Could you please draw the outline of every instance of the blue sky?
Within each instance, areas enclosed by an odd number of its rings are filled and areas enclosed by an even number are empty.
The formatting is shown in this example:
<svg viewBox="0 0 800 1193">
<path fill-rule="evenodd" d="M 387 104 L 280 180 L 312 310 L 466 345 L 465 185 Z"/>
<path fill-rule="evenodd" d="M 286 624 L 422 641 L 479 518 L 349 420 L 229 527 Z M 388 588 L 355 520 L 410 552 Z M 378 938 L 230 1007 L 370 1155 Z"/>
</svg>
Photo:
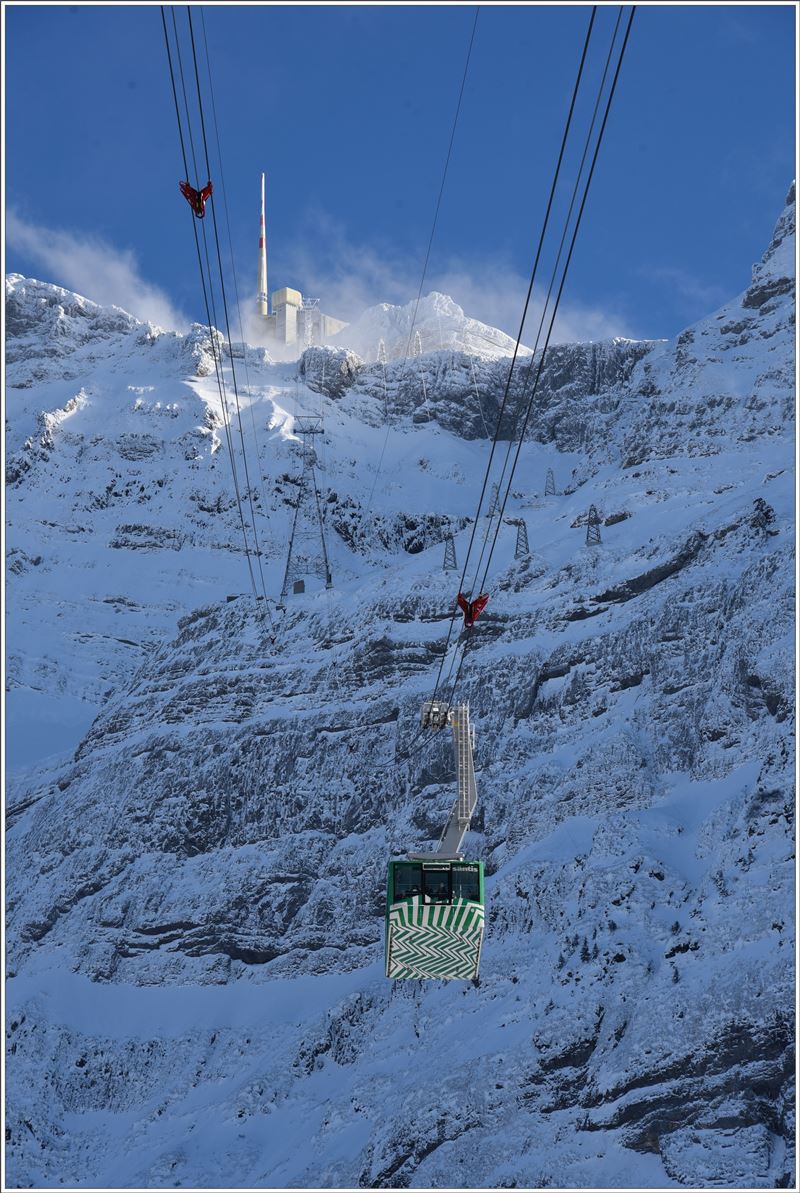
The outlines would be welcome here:
<svg viewBox="0 0 800 1193">
<path fill-rule="evenodd" d="M 204 5 L 235 257 L 243 301 L 255 292 L 259 174 L 267 170 L 271 290 L 287 283 L 320 297 L 324 309 L 347 318 L 367 301 L 406 301 L 416 294 L 474 12 L 469 6 L 237 6 Z M 672 335 L 748 285 L 750 267 L 764 249 L 794 171 L 794 7 L 762 5 L 639 6 L 564 297 L 563 332 L 582 337 Z M 54 281 L 158 319 L 203 318 L 194 246 L 178 184 L 182 169 L 158 6 L 7 5 L 6 14 L 8 269 Z M 426 287 L 446 288 L 470 313 L 515 333 L 590 7 L 491 4 L 482 8 Z M 596 78 L 618 9 L 604 6 L 598 15 L 590 75 Z M 176 8 L 180 29 L 186 31 L 186 9 Z"/>
</svg>

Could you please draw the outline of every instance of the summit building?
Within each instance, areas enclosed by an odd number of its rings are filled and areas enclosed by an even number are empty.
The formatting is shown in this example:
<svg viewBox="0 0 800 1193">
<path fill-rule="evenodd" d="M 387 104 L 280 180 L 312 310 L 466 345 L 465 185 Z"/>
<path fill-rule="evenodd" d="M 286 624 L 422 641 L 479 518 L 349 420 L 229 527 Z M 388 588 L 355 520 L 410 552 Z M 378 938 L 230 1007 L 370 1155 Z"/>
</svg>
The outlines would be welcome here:
<svg viewBox="0 0 800 1193">
<path fill-rule="evenodd" d="M 300 291 L 290 287 L 284 287 L 271 294 L 271 312 L 267 281 L 267 254 L 265 220 L 265 174 L 261 174 L 261 204 L 257 308 L 265 327 L 267 340 L 277 344 L 297 347 L 298 352 L 311 345 L 324 343 L 348 324 L 320 311 L 319 300 L 304 297 Z"/>
</svg>

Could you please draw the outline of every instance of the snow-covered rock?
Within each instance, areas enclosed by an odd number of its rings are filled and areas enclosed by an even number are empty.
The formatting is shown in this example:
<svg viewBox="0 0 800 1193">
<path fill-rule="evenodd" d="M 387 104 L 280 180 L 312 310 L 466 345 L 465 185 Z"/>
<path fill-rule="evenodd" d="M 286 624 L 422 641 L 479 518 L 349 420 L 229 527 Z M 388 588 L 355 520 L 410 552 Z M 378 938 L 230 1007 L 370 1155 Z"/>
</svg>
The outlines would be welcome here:
<svg viewBox="0 0 800 1193">
<path fill-rule="evenodd" d="M 514 352 L 515 340 L 505 333 L 466 315 L 461 307 L 448 296 L 435 291 L 401 306 L 382 303 L 368 309 L 356 320 L 334 336 L 332 342 L 355 352 L 369 362 L 379 361 L 381 342 L 387 359 L 405 358 L 440 350 L 467 352 L 480 357 L 510 357 Z M 530 349 L 522 348 L 522 355 L 530 355 Z"/>
<path fill-rule="evenodd" d="M 311 581 L 272 628 L 248 587 L 219 398 L 202 362 L 211 344 L 124 322 L 52 356 L 53 322 L 37 344 L 34 301 L 71 311 L 85 300 L 13 277 L 24 350 L 9 369 L 11 694 L 83 701 L 97 712 L 59 757 L 13 777 L 8 791 L 9 1178 L 15 1185 L 335 1187 L 785 1187 L 793 1183 L 793 683 L 792 195 L 745 294 L 671 342 L 566 345 L 547 356 L 505 516 L 526 521 L 532 556 L 515 560 L 515 526 L 502 526 L 491 572 L 491 596 L 460 676 L 476 725 L 480 815 L 466 847 L 487 863 L 487 935 L 479 984 L 388 982 L 382 977 L 383 876 L 391 852 L 434 843 L 453 795 L 449 743 L 426 737 L 407 751 L 440 662 L 457 580 L 442 571 L 442 537 L 452 531 L 461 565 L 510 361 L 448 347 L 405 362 L 312 350 L 297 367 L 252 360 L 241 409 L 260 434 L 249 472 L 268 592 L 280 591 L 299 466 L 295 414 L 321 412 L 326 434 L 313 446 L 335 580 L 329 593 Z M 497 471 L 520 413 L 527 361 L 512 379 Z M 585 545 L 586 511 L 594 503 L 602 515 L 602 544 Z M 546 469 L 554 469 L 557 495 L 544 497 Z"/>
</svg>

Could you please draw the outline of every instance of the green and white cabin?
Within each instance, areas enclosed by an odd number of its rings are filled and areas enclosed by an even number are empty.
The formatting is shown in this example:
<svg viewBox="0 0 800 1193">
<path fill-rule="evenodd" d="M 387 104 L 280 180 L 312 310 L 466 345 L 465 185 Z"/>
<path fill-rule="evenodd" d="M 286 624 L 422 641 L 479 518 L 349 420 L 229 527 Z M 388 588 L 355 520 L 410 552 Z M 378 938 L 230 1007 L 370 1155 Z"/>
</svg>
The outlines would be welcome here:
<svg viewBox="0 0 800 1193">
<path fill-rule="evenodd" d="M 385 934 L 385 971 L 388 978 L 444 979 L 467 980 L 478 977 L 484 926 L 484 863 L 464 859 L 460 850 L 478 799 L 473 764 L 474 732 L 470 724 L 468 704 L 449 706 L 441 702 L 425 702 L 422 712 L 422 728 L 440 729 L 449 726 L 453 731 L 458 793 L 436 854 L 410 854 L 404 859 L 388 862 Z"/>
<path fill-rule="evenodd" d="M 386 976 L 390 978 L 433 978 L 469 980 L 478 976 L 484 924 L 484 866 L 480 861 L 403 859 L 389 862 L 388 872 L 386 916 Z"/>
</svg>

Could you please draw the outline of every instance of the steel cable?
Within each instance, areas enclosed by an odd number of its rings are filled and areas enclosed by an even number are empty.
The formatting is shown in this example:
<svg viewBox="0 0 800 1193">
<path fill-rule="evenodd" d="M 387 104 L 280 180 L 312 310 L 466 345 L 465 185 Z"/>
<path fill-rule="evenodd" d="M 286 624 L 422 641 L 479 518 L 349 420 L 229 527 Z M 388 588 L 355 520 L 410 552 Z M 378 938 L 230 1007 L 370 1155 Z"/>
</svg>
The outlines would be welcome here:
<svg viewBox="0 0 800 1193">
<path fill-rule="evenodd" d="M 520 433 L 515 454 L 490 552 L 484 571 L 482 584 L 485 584 L 500 526 L 510 490 L 533 405 L 536 398 L 545 360 L 582 218 L 591 183 L 603 138 L 631 28 L 636 9 L 635 4 L 631 9 L 604 113 L 571 239 L 554 306 L 533 387 Z"/>
<path fill-rule="evenodd" d="M 463 591 L 464 584 L 490 474 L 493 458 L 499 439 L 515 366 L 518 358 L 525 323 L 538 269 L 568 140 L 597 10 L 596 4 L 591 13 L 572 94 L 536 251 L 514 351 L 510 365 L 494 435 L 463 568 L 459 591 Z M 459 614 L 457 606 L 451 620 L 431 700 L 435 700 L 440 686 L 455 621 Z M 421 729 L 412 740 L 400 761 L 406 761 L 424 747 L 425 741 L 414 751 L 413 746 L 425 733 Z M 469 638 L 464 638 L 456 680 L 451 688 L 449 702 L 453 699 L 456 683 L 462 667 Z M 447 685 L 458 653 L 457 642 L 445 684 Z"/>
<path fill-rule="evenodd" d="M 220 364 L 218 360 L 211 312 L 195 218 L 194 214 L 190 211 L 201 283 L 221 408 L 226 428 L 234 488 L 240 520 L 247 565 L 254 597 L 257 602 L 258 595 L 247 536 L 231 442 L 225 414 L 226 410 Z M 189 178 L 188 165 L 170 45 L 163 5 L 160 7 L 169 69 L 185 175 Z"/>
<path fill-rule="evenodd" d="M 593 109 L 592 115 L 574 185 L 546 295 L 541 314 L 532 353 L 526 369 L 519 404 L 519 415 L 522 415 L 529 384 L 551 298 L 582 176 L 596 122 L 605 83 L 612 58 L 623 10 L 620 6 Z M 463 590 L 471 596 L 474 591 L 482 591 L 482 587 L 477 587 L 484 555 L 494 523 L 494 516 L 489 516 L 472 586 Z M 505 458 L 497 484 L 498 496 L 502 488 L 506 471 L 516 439 L 516 429 L 509 439 Z M 503 505 L 494 512 L 502 520 Z M 520 425 L 515 417 L 515 426 Z"/>
<path fill-rule="evenodd" d="M 231 264 L 235 300 L 244 355 L 243 360 L 245 376 L 245 383 L 247 390 L 251 390 L 247 360 L 246 346 L 233 249 L 233 245 L 225 185 L 222 154 L 219 134 L 213 83 L 203 10 L 201 6 L 200 12 L 213 121 L 220 174 L 220 185 L 222 193 Z M 265 510 L 267 507 L 267 498 L 263 483 L 263 465 L 253 409 L 252 399 L 249 404 L 253 437 L 259 474 L 259 487 Z M 266 606 L 270 622 L 275 626 L 268 600 Z"/>
<path fill-rule="evenodd" d="M 573 252 L 610 110 L 636 9 L 635 4 L 631 10 L 604 113 L 571 239 L 546 337 L 520 435 L 491 548 L 484 572 L 481 588 L 486 581 L 504 512 L 531 412 L 537 393 L 545 359 Z M 463 663 L 463 654 L 451 689 L 450 700 L 453 698 Z"/>
<path fill-rule="evenodd" d="M 510 390 L 513 373 L 521 343 L 525 322 L 538 268 L 569 133 L 597 10 L 596 4 L 592 9 L 571 99 L 538 243 L 514 351 L 509 369 L 494 436 L 477 506 L 476 515 L 470 536 L 459 587 L 461 593 L 463 589 L 482 507 L 491 471 L 492 462 L 501 431 L 503 418 Z M 451 619 L 432 698 L 436 698 L 454 626 L 459 614 L 457 603 Z"/>
<path fill-rule="evenodd" d="M 268 610 L 266 590 L 252 494 L 252 486 L 250 482 L 236 375 L 234 354 L 231 346 L 231 370 L 240 440 L 242 448 L 243 464 L 255 546 L 255 552 L 261 580 L 264 603 L 264 608 Z M 198 105 L 205 158 L 209 179 L 211 171 L 197 58 L 191 11 L 191 7 L 187 5 L 187 13 L 197 93 Z M 215 208 L 212 197 L 211 209 L 220 285 L 228 344 L 232 346 L 232 340 L 225 285 Z"/>
</svg>

